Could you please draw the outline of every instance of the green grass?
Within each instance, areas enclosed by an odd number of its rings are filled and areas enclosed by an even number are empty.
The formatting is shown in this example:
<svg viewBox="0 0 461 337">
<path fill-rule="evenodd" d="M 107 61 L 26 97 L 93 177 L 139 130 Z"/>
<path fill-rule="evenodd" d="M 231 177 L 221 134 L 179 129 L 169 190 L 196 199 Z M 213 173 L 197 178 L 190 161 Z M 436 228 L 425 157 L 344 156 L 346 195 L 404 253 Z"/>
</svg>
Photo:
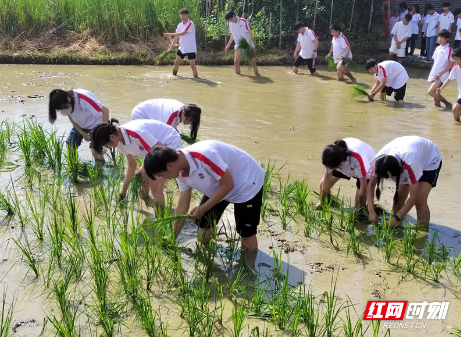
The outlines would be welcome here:
<svg viewBox="0 0 461 337">
<path fill-rule="evenodd" d="M 17 302 L 17 298 L 16 296 L 14 297 L 12 302 L 9 306 L 8 308 L 7 303 L 7 288 L 5 285 L 4 288 L 2 300 L 2 307 L 0 317 L 0 337 L 7 337 L 11 336 L 11 324 L 13 320 L 14 310 L 15 306 Z"/>
</svg>

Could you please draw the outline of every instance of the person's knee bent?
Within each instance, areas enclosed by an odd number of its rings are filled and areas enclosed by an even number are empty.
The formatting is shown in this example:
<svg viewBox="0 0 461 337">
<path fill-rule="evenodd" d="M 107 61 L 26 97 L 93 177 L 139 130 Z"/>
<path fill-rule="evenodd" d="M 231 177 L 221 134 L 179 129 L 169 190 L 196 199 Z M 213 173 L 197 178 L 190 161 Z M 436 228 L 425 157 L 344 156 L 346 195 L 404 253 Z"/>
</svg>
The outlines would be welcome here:
<svg viewBox="0 0 461 337">
<path fill-rule="evenodd" d="M 256 235 L 254 235 L 249 237 L 243 238 L 242 236 L 241 241 L 242 249 L 246 252 L 256 252 L 258 249 L 258 243 Z"/>
</svg>

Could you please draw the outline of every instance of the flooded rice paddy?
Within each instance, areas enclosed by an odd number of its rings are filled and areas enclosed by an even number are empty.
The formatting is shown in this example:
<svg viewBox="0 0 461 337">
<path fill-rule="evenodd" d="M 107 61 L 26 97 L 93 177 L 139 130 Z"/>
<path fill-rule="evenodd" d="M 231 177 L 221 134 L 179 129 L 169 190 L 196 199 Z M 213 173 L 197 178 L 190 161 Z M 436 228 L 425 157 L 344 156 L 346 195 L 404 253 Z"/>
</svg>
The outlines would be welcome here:
<svg viewBox="0 0 461 337">
<path fill-rule="evenodd" d="M 314 298 L 320 319 L 319 331 L 308 336 L 345 336 L 343 324 L 349 313 L 354 324 L 362 317 L 367 300 L 403 300 L 413 302 L 451 302 L 445 320 L 414 320 L 427 326 L 417 329 L 391 329 L 390 336 L 446 336 L 445 325 L 461 326 L 460 276 L 454 275 L 452 265 L 461 252 L 461 227 L 459 209 L 461 150 L 457 147 L 461 142 L 460 126 L 453 124 L 451 112 L 434 108 L 427 92 L 426 72 L 411 71 L 404 108 L 390 103 L 353 101 L 348 84 L 334 81 L 335 74 L 323 69 L 319 78 L 303 75 L 291 75 L 286 67 L 261 68 L 261 77 L 234 75 L 231 67 L 199 67 L 200 79 L 192 80 L 187 67 L 180 68 L 180 77 L 173 77 L 169 67 L 149 67 L 1 65 L 0 118 L 16 122 L 15 131 L 20 134 L 25 121 L 36 121 L 47 127 L 47 94 L 54 88 L 83 88 L 92 91 L 122 123 L 130 120 L 131 110 L 140 101 L 153 98 L 173 98 L 202 105 L 202 122 L 199 139 L 218 139 L 243 148 L 262 163 L 275 162 L 280 171 L 280 179 L 274 174 L 265 223 L 260 226 L 258 256 L 244 256 L 236 249 L 231 227 L 232 213 L 228 212 L 214 250 L 202 251 L 195 246 L 196 228 L 190 223 L 180 236 L 178 255 L 167 248 L 149 253 L 144 243 L 150 242 L 159 248 L 157 239 L 168 231 L 168 224 L 151 226 L 153 209 L 142 201 L 121 209 L 112 202 L 120 177 L 116 167 L 106 168 L 104 184 L 96 186 L 93 179 L 80 178 L 77 186 L 67 178 L 61 181 L 49 170 L 38 166 L 29 184 L 14 131 L 0 181 L 3 195 L 22 203 L 11 220 L 3 210 L 0 238 L 0 290 L 7 286 L 6 303 L 15 302 L 12 327 L 18 336 L 99 336 L 113 325 L 113 335 L 132 336 L 188 336 L 195 325 L 195 336 L 239 336 L 239 326 L 243 336 L 285 336 L 308 335 L 306 305 L 300 298 Z M 394 253 L 389 263 L 384 262 L 382 251 L 375 246 L 374 232 L 364 220 L 355 227 L 361 241 L 360 255 L 350 250 L 351 231 L 347 224 L 340 224 L 341 208 L 334 210 L 335 222 L 332 239 L 328 235 L 328 220 L 332 213 L 304 210 L 304 216 L 295 215 L 296 202 L 292 200 L 285 225 L 282 193 L 290 182 L 305 180 L 309 190 L 316 191 L 323 172 L 320 155 L 324 146 L 339 138 L 356 137 L 368 142 L 377 151 L 393 138 L 410 134 L 420 135 L 434 141 L 442 151 L 444 165 L 438 185 L 430 194 L 431 222 L 429 233 L 396 233 Z M 141 263 L 139 283 L 146 283 L 145 269 L 154 256 L 159 266 L 149 291 L 130 288 L 130 282 L 123 279 L 133 261 Z M 34 195 L 36 209 L 46 209 L 43 243 L 37 238 L 33 207 L 28 207 L 27 195 Z M 330 332 L 324 322 L 329 302 L 325 292 L 343 306 Z M 101 306 L 95 274 L 106 271 L 107 306 Z M 342 181 L 336 188 L 346 203 L 354 196 L 355 182 Z M 36 279 L 27 259 L 14 240 L 24 247 L 30 245 L 39 275 Z M 405 261 L 405 241 L 423 252 L 424 258 Z M 437 232 L 435 263 L 427 266 L 428 250 L 426 240 L 430 242 Z M 369 327 L 365 320 L 362 333 L 366 336 L 385 336 L 384 327 Z M 56 136 L 70 131 L 70 123 L 58 116 Z M 381 206 L 390 209 L 393 186 L 387 185 Z M 75 272 L 67 285 L 65 271 L 75 264 L 83 266 L 78 278 Z M 358 82 L 365 87 L 374 84 L 372 75 L 357 73 Z M 72 220 L 69 194 L 74 196 L 78 222 Z M 79 149 L 80 158 L 90 160 L 91 156 L 85 143 Z M 453 102 L 458 98 L 454 83 L 445 93 Z M 105 186 L 106 203 L 96 197 L 99 186 Z M 45 202 L 43 185 L 61 187 L 52 189 Z M 73 321 L 62 319 L 63 312 L 76 314 Z M 59 303 L 59 287 L 64 286 L 65 301 Z M 212 265 L 196 261 L 210 259 L 210 251 L 215 254 Z M 243 269 L 242 257 L 257 273 Z M 201 274 L 208 271 L 210 279 L 202 284 Z M 57 230 L 56 222 L 62 222 L 65 234 Z M 62 257 L 55 245 L 63 241 Z M 91 241 L 91 224 L 94 224 L 95 242 Z M 156 323 L 153 331 L 147 328 L 149 320 Z M 137 227 L 145 229 L 146 236 L 135 232 Z M 78 256 L 84 259 L 80 264 L 70 256 Z M 143 260 L 129 260 L 139 253 Z M 63 173 L 69 162 L 63 157 Z M 415 222 L 412 211 L 406 220 Z M 317 202 L 312 192 L 308 202 Z M 256 289 L 265 289 L 266 295 L 257 293 Z M 136 234 L 127 239 L 123 233 Z M 321 223 L 310 228 L 307 223 Z M 54 220 L 53 213 L 62 213 Z"/>
</svg>

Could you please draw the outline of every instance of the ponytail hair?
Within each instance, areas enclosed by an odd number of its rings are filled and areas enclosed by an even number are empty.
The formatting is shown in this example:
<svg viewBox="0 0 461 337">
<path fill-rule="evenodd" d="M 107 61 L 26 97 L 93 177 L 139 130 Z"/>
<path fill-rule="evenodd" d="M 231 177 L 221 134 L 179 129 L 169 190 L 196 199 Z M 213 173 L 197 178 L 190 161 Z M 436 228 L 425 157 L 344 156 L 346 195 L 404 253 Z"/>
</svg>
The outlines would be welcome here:
<svg viewBox="0 0 461 337">
<path fill-rule="evenodd" d="M 326 167 L 330 169 L 334 169 L 340 166 L 347 158 L 350 154 L 348 150 L 346 142 L 343 140 L 336 140 L 333 144 L 327 145 L 324 149 L 321 156 L 322 164 Z"/>
<path fill-rule="evenodd" d="M 190 137 L 194 140 L 197 138 L 198 132 L 200 126 L 201 116 L 201 109 L 198 105 L 194 104 L 189 104 L 184 107 L 184 115 L 186 120 L 187 118 L 190 122 L 190 127 L 191 131 L 190 133 Z"/>
<path fill-rule="evenodd" d="M 104 123 L 100 124 L 93 129 L 91 135 L 92 142 L 93 148 L 97 153 L 102 154 L 103 152 L 103 148 L 110 140 L 110 136 L 117 133 L 117 127 L 118 126 L 114 125 L 119 123 L 118 119 L 112 118 L 108 123 Z"/>
<path fill-rule="evenodd" d="M 75 102 L 73 95 L 73 90 L 67 91 L 60 89 L 55 89 L 50 92 L 49 98 L 49 122 L 53 125 L 57 118 L 56 110 L 64 109 L 67 105 L 69 103 L 68 99 L 70 96 L 71 100 L 72 111 L 74 110 L 74 106 Z"/>
<path fill-rule="evenodd" d="M 403 171 L 403 167 L 399 161 L 395 156 L 389 155 L 382 155 L 375 160 L 374 167 L 374 171 L 377 177 L 377 183 L 376 196 L 379 201 L 381 194 L 380 186 L 381 179 L 385 179 L 389 178 L 396 177 L 396 190 L 394 196 L 394 205 L 398 200 L 398 191 L 400 180 L 401 175 Z"/>
</svg>

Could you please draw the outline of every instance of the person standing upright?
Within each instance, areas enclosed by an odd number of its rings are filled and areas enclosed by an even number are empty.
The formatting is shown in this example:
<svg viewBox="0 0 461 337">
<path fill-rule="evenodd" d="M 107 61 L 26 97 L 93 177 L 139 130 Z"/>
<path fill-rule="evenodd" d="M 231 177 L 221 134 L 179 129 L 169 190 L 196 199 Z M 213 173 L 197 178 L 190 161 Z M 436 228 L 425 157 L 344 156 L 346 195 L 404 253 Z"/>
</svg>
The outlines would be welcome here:
<svg viewBox="0 0 461 337">
<path fill-rule="evenodd" d="M 313 30 L 309 28 L 304 26 L 303 22 L 296 22 L 294 26 L 294 30 L 298 33 L 298 40 L 294 55 L 295 60 L 293 64 L 293 68 L 292 72 L 297 74 L 299 66 L 306 62 L 310 72 L 313 75 L 318 75 L 315 65 L 315 60 L 317 56 L 317 50 L 319 45 L 319 41 Z"/>
<path fill-rule="evenodd" d="M 420 28 L 421 27 L 423 22 L 423 18 L 421 14 L 420 15 L 419 5 L 416 4 L 412 6 L 412 10 L 411 15 L 412 13 L 411 27 L 412 33 L 410 43 L 407 42 L 406 55 L 413 56 L 419 34 Z"/>
<path fill-rule="evenodd" d="M 426 39 L 427 61 L 431 62 L 433 61 L 432 57 L 436 47 L 437 34 L 438 20 L 439 13 L 435 12 L 434 8 L 431 4 L 427 4 L 427 12 L 426 25 L 424 29 Z"/>
<path fill-rule="evenodd" d="M 438 22 L 437 35 L 440 31 L 444 30 L 448 30 L 451 33 L 452 24 L 454 23 L 454 15 L 451 13 L 450 8 L 450 2 L 444 2 L 442 5 L 443 9 L 443 13 L 438 17 Z"/>
<path fill-rule="evenodd" d="M 180 22 L 178 25 L 175 33 L 164 33 L 163 35 L 166 37 L 174 37 L 174 38 L 168 50 L 170 52 L 179 40 L 179 48 L 176 57 L 173 70 L 173 75 L 177 75 L 179 68 L 179 66 L 184 58 L 187 56 L 193 73 L 193 77 L 198 77 L 198 74 L 196 66 L 196 56 L 197 50 L 196 39 L 195 24 L 189 18 L 189 11 L 183 7 L 180 11 L 181 24 Z"/>
</svg>

